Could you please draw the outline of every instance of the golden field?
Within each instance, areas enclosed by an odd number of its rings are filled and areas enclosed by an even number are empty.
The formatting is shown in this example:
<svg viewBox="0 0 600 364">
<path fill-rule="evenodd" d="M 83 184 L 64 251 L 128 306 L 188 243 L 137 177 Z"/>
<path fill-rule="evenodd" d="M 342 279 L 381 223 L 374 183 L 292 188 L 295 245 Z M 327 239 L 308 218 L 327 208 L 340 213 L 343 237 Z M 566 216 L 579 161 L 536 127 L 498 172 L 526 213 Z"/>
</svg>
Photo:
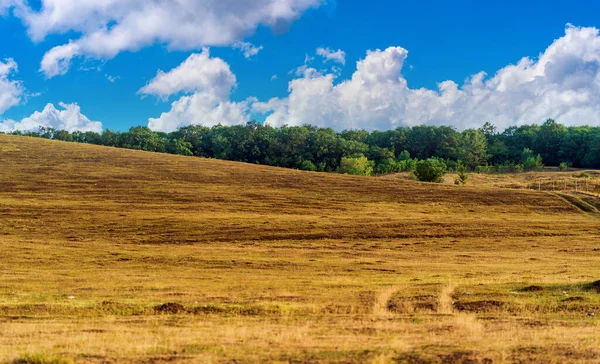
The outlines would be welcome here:
<svg viewBox="0 0 600 364">
<path fill-rule="evenodd" d="M 551 189 L 531 190 L 531 174 L 504 176 L 472 175 L 467 186 L 416 183 L 401 176 L 374 178 L 305 172 L 245 164 L 0 135 L 0 363 L 134 363 L 186 362 L 209 363 L 527 363 L 600 362 L 600 201 L 593 193 L 579 194 Z"/>
</svg>

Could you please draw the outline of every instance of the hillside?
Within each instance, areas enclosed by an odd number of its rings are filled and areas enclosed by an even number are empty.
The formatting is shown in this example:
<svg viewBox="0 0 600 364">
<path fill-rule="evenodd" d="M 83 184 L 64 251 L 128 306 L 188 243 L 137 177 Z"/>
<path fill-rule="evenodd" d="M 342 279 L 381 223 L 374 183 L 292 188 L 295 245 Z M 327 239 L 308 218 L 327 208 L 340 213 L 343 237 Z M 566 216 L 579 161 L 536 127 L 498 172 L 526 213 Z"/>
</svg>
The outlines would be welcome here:
<svg viewBox="0 0 600 364">
<path fill-rule="evenodd" d="M 61 358 L 77 362 L 244 361 L 346 362 L 431 361 L 600 361 L 600 329 L 593 313 L 600 314 L 600 298 L 592 283 L 600 279 L 600 215 L 577 197 L 548 191 L 496 188 L 490 185 L 460 186 L 427 184 L 396 178 L 371 178 L 308 172 L 239 163 L 0 135 L 0 361 Z"/>
<path fill-rule="evenodd" d="M 228 241 L 367 237 L 372 238 L 395 238 L 426 235 L 455 237 L 466 236 L 550 234 L 553 229 L 562 230 L 569 222 L 549 222 L 544 232 L 539 229 L 539 222 L 523 220 L 522 214 L 566 214 L 578 217 L 577 210 L 556 196 L 533 192 L 432 185 L 409 181 L 365 178 L 319 173 L 312 173 L 223 161 L 183 157 L 24 138 L 1 136 L 3 172 L 0 176 L 0 188 L 6 208 L 17 209 L 17 221 L 6 224 L 5 228 L 19 231 L 24 216 L 36 215 L 36 224 L 28 232 L 31 236 L 120 242 L 124 239 L 131 243 L 179 243 L 224 240 Z M 462 220 L 480 219 L 478 227 L 456 226 Z M 519 226 L 509 227 L 494 214 L 519 221 Z"/>
</svg>

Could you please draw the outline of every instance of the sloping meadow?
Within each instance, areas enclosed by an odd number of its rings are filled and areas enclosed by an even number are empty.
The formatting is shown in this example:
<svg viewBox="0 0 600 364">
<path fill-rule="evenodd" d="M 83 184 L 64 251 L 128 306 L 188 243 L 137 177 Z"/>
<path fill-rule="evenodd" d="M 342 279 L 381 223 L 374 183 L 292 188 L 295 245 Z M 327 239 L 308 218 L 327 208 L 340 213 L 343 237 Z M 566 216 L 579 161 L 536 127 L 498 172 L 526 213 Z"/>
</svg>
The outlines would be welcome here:
<svg viewBox="0 0 600 364">
<path fill-rule="evenodd" d="M 509 361 L 600 362 L 600 330 L 597 317 L 600 313 L 600 221 L 595 210 L 585 211 L 568 199 L 551 191 L 514 190 L 484 186 L 454 186 L 418 183 L 401 179 L 357 177 L 297 171 L 246 164 L 133 151 L 0 135 L 0 362 L 158 362 L 162 361 L 231 362 L 496 362 Z"/>
</svg>

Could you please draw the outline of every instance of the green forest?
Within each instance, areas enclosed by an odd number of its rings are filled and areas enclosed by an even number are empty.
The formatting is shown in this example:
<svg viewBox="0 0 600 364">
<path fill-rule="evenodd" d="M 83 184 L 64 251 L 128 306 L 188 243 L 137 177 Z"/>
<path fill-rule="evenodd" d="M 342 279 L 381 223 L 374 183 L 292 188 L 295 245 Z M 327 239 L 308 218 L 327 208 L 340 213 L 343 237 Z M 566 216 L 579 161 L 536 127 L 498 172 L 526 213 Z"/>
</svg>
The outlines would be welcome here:
<svg viewBox="0 0 600 364">
<path fill-rule="evenodd" d="M 426 165 L 440 170 L 469 171 L 484 173 L 511 173 L 541 168 L 545 165 L 550 166 L 585 168 L 600 168 L 600 127 L 583 126 L 567 127 L 552 120 L 548 120 L 540 125 L 511 126 L 500 133 L 491 123 L 486 123 L 481 128 L 459 131 L 449 126 L 426 126 L 402 127 L 386 131 L 345 130 L 338 133 L 330 128 L 320 128 L 312 125 L 274 127 L 251 121 L 245 125 L 207 127 L 198 125 L 185 126 L 171 133 L 155 132 L 146 127 L 138 126 L 124 132 L 106 130 L 100 134 L 92 132 L 70 132 L 41 127 L 38 132 L 14 132 L 10 134 L 156 152 L 236 161 L 312 171 L 335 172 L 362 175 L 379 175 L 407 171 L 414 171 Z"/>
</svg>

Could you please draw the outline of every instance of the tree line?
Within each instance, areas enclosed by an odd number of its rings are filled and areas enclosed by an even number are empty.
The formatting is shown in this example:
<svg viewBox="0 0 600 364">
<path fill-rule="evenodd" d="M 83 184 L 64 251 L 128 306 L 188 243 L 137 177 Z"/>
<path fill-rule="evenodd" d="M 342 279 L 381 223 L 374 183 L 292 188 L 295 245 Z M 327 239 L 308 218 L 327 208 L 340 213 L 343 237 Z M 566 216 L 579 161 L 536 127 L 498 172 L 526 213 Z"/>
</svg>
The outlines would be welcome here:
<svg viewBox="0 0 600 364">
<path fill-rule="evenodd" d="M 452 170 L 459 168 L 479 172 L 515 172 L 540 168 L 545 164 L 552 166 L 570 166 L 584 168 L 600 168 L 600 127 L 583 126 L 567 127 L 552 120 L 548 120 L 541 125 L 512 126 L 500 133 L 490 122 L 480 128 L 460 131 L 448 126 L 426 126 L 402 127 L 385 131 L 346 130 L 337 132 L 330 128 L 322 128 L 310 125 L 273 127 L 256 122 L 250 122 L 244 125 L 206 127 L 199 125 L 184 126 L 171 133 L 156 132 L 142 126 L 133 127 L 125 132 L 106 130 L 101 133 L 57 130 L 50 128 L 42 128 L 35 132 L 14 132 L 10 134 L 115 147 L 253 163 L 312 171 L 335 172 L 364 175 L 414 171 L 420 161 L 429 160 L 430 164 Z"/>
</svg>

